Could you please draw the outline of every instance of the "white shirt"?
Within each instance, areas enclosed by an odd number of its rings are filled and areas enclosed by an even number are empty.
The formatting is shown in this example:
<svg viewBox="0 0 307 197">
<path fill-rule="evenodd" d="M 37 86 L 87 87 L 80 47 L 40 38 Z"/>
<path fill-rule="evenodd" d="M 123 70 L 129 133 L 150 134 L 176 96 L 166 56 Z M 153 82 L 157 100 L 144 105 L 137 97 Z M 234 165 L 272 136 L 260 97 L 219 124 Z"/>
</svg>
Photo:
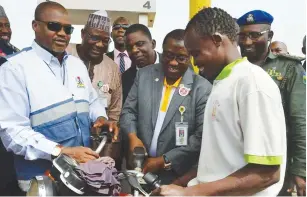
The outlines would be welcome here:
<svg viewBox="0 0 307 197">
<path fill-rule="evenodd" d="M 124 57 L 125 67 L 125 71 L 129 69 L 131 66 L 131 59 L 130 59 L 127 51 L 126 50 L 123 52 L 125 55 Z M 115 47 L 114 50 L 114 61 L 118 66 L 120 71 L 120 53 L 122 53 L 122 52 L 118 51 Z"/>
<path fill-rule="evenodd" d="M 239 170 L 249 163 L 254 163 L 262 165 L 281 165 L 280 181 L 275 184 L 256 194 L 263 196 L 276 196 L 282 187 L 284 179 L 286 160 L 286 130 L 284 113 L 279 89 L 275 83 L 265 71 L 259 67 L 250 63 L 244 58 L 233 63 L 224 68 L 223 70 L 214 82 L 212 91 L 207 103 L 204 116 L 204 124 L 201 150 L 199 162 L 197 178 L 190 182 L 189 186 L 199 183 L 216 181 L 224 178 Z"/>
</svg>

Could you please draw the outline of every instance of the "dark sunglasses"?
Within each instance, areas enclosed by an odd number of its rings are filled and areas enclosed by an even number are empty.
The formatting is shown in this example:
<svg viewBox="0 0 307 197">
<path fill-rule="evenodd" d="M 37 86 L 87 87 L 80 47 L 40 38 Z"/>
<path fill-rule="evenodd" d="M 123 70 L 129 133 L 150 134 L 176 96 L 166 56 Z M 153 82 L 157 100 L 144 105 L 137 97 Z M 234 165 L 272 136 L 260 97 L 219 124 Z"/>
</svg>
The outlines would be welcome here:
<svg viewBox="0 0 307 197">
<path fill-rule="evenodd" d="M 114 26 L 113 24 L 113 29 L 116 30 L 121 29 L 119 28 L 124 28 L 122 29 L 127 30 L 128 29 L 130 25 L 126 24 L 115 24 Z"/>
<path fill-rule="evenodd" d="M 63 29 L 64 31 L 67 35 L 71 35 L 73 33 L 74 27 L 73 27 L 70 25 L 64 25 L 58 22 L 49 22 L 36 20 L 36 21 L 44 23 L 48 26 L 47 27 L 50 31 L 59 32 Z"/>
</svg>

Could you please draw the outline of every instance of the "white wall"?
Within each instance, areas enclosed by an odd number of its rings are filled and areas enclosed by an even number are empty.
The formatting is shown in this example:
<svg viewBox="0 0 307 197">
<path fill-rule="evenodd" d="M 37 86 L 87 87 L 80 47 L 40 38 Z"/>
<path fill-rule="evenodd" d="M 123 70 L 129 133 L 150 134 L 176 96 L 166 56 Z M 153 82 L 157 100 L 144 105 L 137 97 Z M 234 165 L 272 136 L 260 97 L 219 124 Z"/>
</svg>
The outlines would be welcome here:
<svg viewBox="0 0 307 197">
<path fill-rule="evenodd" d="M 279 40 L 285 42 L 288 46 L 289 51 L 293 54 L 301 55 L 302 40 L 306 30 L 306 0 L 258 0 L 254 1 L 238 0 L 212 0 L 212 6 L 221 7 L 235 17 L 238 17 L 251 10 L 256 9 L 263 9 L 272 14 L 275 18 L 275 20 L 272 27 L 275 33 L 274 40 Z M 167 33 L 176 28 L 185 28 L 188 21 L 189 13 L 189 0 L 156 0 L 156 15 L 154 27 L 150 28 L 153 35 L 157 42 L 157 50 L 161 51 L 161 47 L 163 39 Z M 12 39 L 12 43 L 18 47 L 22 48 L 30 45 L 34 37 L 33 31 L 31 27 L 31 22 L 34 16 L 34 11 L 37 4 L 37 0 L 0 0 L 0 5 L 2 5 L 6 11 L 11 23 L 13 32 Z M 72 40 L 74 42 L 80 42 L 80 26 L 73 35 Z"/>
</svg>

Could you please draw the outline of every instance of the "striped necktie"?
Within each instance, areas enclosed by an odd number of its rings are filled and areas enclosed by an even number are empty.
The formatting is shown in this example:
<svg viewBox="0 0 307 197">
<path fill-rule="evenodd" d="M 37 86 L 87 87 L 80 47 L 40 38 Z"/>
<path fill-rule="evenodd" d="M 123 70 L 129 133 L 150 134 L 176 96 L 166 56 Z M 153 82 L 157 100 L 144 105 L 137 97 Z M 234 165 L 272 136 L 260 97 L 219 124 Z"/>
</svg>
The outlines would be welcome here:
<svg viewBox="0 0 307 197">
<path fill-rule="evenodd" d="M 121 73 L 125 72 L 125 63 L 124 59 L 125 53 L 121 53 L 119 54 L 120 58 L 120 71 Z"/>
</svg>

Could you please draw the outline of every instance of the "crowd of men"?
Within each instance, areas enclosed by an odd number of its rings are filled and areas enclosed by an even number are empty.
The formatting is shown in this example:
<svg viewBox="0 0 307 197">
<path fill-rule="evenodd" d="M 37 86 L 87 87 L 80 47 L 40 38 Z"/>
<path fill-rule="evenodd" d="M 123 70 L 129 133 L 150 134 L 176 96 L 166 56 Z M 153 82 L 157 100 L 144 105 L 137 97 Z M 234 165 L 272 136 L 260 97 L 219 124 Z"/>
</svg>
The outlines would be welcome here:
<svg viewBox="0 0 307 197">
<path fill-rule="evenodd" d="M 154 191 L 158 195 L 170 196 L 249 195 L 278 196 L 291 195 L 295 188 L 298 195 L 306 195 L 306 74 L 300 58 L 289 55 L 286 45 L 282 42 L 272 42 L 274 33 L 271 28 L 274 18 L 267 11 L 253 10 L 236 19 L 220 8 L 203 8 L 190 20 L 185 29 L 175 29 L 164 37 L 162 54 L 156 51 L 156 43 L 147 27 L 141 24 L 132 24 L 124 17 L 118 18 L 112 23 L 104 9 L 89 15 L 87 22 L 81 31 L 82 39 L 81 44 L 69 44 L 73 29 L 67 10 L 58 3 L 47 1 L 39 4 L 35 11 L 32 26 L 35 38 L 31 46 L 20 51 L 10 43 L 12 33 L 9 20 L 1 6 L 0 13 L 1 66 L 0 71 L 0 134 L 2 143 L 0 149 L 0 194 L 5 195 L 24 195 L 29 190 L 32 178 L 43 174 L 51 167 L 53 158 L 65 154 L 82 163 L 99 158 L 98 154 L 92 150 L 90 136 L 106 127 L 113 135 L 113 142 L 121 144 L 120 151 L 114 157 L 117 169 L 133 168 L 132 153 L 135 147 L 144 147 L 148 155 L 142 171 L 156 173 L 163 184 L 160 190 Z M 107 52 L 112 39 L 114 43 L 114 51 Z M 193 70 L 191 59 L 199 69 L 199 74 Z M 305 55 L 306 40 L 305 36 L 302 50 Z"/>
</svg>

